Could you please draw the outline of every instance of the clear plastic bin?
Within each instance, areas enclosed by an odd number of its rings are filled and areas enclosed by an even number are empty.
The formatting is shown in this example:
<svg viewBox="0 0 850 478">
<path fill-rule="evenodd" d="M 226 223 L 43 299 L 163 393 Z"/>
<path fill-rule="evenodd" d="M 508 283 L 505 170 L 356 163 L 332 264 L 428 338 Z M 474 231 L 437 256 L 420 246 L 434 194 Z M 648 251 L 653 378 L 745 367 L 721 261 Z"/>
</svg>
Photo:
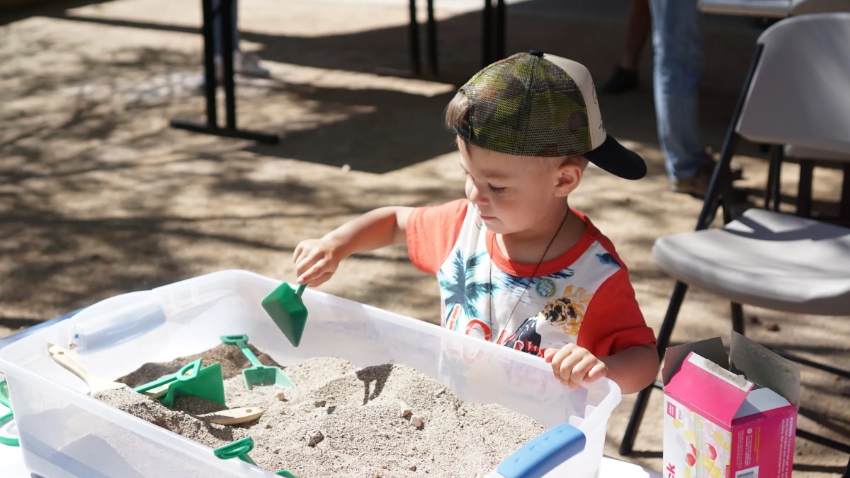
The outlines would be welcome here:
<svg viewBox="0 0 850 478">
<path fill-rule="evenodd" d="M 309 357 L 330 356 L 346 359 L 361 367 L 387 363 L 406 364 L 444 383 L 465 401 L 496 403 L 534 418 L 548 428 L 568 421 L 586 434 L 586 449 L 545 476 L 550 477 L 588 478 L 595 477 L 601 461 L 608 418 L 620 399 L 619 387 L 605 379 L 573 392 L 552 379 L 550 367 L 538 358 L 453 332 L 427 323 L 309 289 L 302 295 L 310 314 L 300 347 L 293 348 L 261 307 L 261 301 L 280 281 L 244 271 L 222 271 L 151 290 L 122 295 L 99 302 L 68 320 L 24 338 L 0 350 L 0 369 L 7 375 L 27 468 L 46 478 L 275 477 L 270 473 L 237 460 L 222 461 L 214 457 L 211 449 L 120 411 L 87 396 L 87 386 L 48 357 L 47 342 L 74 348 L 83 364 L 96 374 L 115 380 L 148 362 L 160 362 L 201 352 L 219 344 L 221 334 L 248 334 L 252 344 L 283 365 L 293 365 Z"/>
</svg>

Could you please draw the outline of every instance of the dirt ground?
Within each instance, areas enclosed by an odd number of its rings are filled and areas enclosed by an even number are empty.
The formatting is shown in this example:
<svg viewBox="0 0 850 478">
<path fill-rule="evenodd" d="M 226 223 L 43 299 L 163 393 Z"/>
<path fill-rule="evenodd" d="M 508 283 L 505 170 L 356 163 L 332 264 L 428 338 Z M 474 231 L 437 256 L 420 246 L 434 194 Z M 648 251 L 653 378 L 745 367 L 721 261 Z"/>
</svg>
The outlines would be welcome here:
<svg viewBox="0 0 850 478">
<path fill-rule="evenodd" d="M 0 15 L 0 337 L 122 292 L 146 289 L 221 269 L 240 268 L 283 279 L 293 279 L 292 250 L 301 239 L 319 236 L 354 216 L 378 206 L 435 204 L 462 196 L 462 178 L 451 136 L 441 125 L 441 111 L 459 85 L 480 67 L 480 1 L 437 1 L 441 75 L 411 76 L 407 53 L 407 3 L 403 0 L 243 0 L 239 6 L 243 49 L 260 52 L 273 78 L 238 80 L 238 120 L 241 127 L 282 134 L 281 144 L 270 146 L 170 129 L 169 118 L 202 119 L 204 102 L 196 87 L 201 61 L 200 2 L 193 0 L 120 0 L 100 3 L 83 0 Z M 674 282 L 652 264 L 650 250 L 657 236 L 692 230 L 702 202 L 669 192 L 657 143 L 651 86 L 651 51 L 641 60 L 641 90 L 621 96 L 600 98 L 608 131 L 646 157 L 649 177 L 637 182 L 620 181 L 592 167 L 571 201 L 612 239 L 631 270 L 633 284 L 648 323 L 658 331 Z M 583 62 L 601 84 L 619 57 L 628 0 L 537 1 L 509 2 L 507 50 L 513 52 L 541 49 Z M 403 246 L 350 258 L 321 290 L 435 323 L 439 314 L 437 283 L 409 264 Z M 706 68 L 702 84 L 702 127 L 705 144 L 719 149 L 758 35 L 764 27 L 753 20 L 705 18 Z M 786 314 L 746 307 L 748 334 L 759 342 L 850 369 L 849 318 Z M 805 369 L 800 426 L 846 442 L 850 436 L 850 383 Z M 716 296 L 695 289 L 689 293 L 673 337 L 674 344 L 730 334 L 729 304 Z M 798 439 L 794 477 L 836 476 L 849 456 Z M 633 455 L 625 459 L 660 470 L 661 394 L 655 392 Z M 746 169 L 743 182 L 755 203 L 763 193 L 767 157 L 756 145 L 743 144 L 736 159 Z M 834 215 L 842 177 L 837 171 L 818 169 L 815 176 L 815 212 Z M 627 396 L 610 421 L 607 453 L 615 456 L 634 398 Z M 792 212 L 798 168 L 786 163 L 783 172 L 784 208 Z"/>
</svg>

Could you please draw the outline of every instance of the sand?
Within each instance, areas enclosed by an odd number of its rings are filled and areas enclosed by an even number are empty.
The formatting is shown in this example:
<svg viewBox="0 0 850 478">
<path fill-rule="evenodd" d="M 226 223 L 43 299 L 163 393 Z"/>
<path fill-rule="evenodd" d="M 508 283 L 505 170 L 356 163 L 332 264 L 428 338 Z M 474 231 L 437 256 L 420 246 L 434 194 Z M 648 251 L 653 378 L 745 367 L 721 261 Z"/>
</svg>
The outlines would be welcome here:
<svg viewBox="0 0 850 478">
<path fill-rule="evenodd" d="M 219 346 L 203 354 L 176 360 L 167 364 L 147 364 L 120 381 L 135 386 L 176 370 L 188 361 L 202 357 L 205 365 L 220 359 L 225 372 L 225 389 L 228 407 L 261 407 L 267 410 L 260 419 L 243 425 L 228 426 L 212 424 L 193 415 L 224 409 L 221 405 L 193 397 L 177 398 L 174 411 L 128 390 L 116 390 L 97 395 L 99 399 L 124 411 L 185 437 L 214 448 L 248 436 L 254 438 L 255 448 L 249 455 L 261 468 L 274 472 L 285 468 L 300 477 L 396 477 L 426 474 L 444 477 L 468 477 L 483 476 L 524 443 L 545 429 L 528 417 L 500 406 L 465 403 L 442 384 L 407 366 L 388 364 L 358 369 L 349 362 L 334 358 L 313 358 L 284 370 L 297 387 L 283 390 L 286 399 L 279 401 L 274 388 L 264 386 L 248 392 L 236 365 L 241 356 L 235 347 Z M 265 355 L 264 364 L 277 365 Z"/>
</svg>

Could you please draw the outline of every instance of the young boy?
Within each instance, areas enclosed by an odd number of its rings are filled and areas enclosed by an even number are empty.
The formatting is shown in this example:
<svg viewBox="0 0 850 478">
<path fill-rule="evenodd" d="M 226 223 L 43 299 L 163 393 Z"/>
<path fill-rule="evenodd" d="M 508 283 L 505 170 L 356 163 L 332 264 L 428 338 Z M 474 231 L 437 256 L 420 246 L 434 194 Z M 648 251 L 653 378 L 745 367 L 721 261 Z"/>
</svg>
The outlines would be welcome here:
<svg viewBox="0 0 850 478">
<path fill-rule="evenodd" d="M 618 383 L 624 393 L 635 393 L 653 382 L 659 366 L 653 331 L 645 325 L 625 268 L 611 243 L 583 214 L 569 208 L 567 198 L 579 184 L 588 161 L 615 175 L 636 180 L 647 174 L 644 160 L 605 134 L 590 73 L 582 64 L 535 51 L 516 55 L 486 67 L 461 88 L 446 110 L 446 125 L 456 132 L 466 184 L 466 198 L 435 207 L 385 207 L 369 212 L 318 239 L 302 241 L 293 253 L 299 282 L 316 287 L 331 278 L 341 260 L 355 253 L 406 242 L 413 265 L 438 277 L 443 309 L 443 326 L 544 358 L 552 367 L 555 378 L 571 389 L 606 376 Z"/>
</svg>

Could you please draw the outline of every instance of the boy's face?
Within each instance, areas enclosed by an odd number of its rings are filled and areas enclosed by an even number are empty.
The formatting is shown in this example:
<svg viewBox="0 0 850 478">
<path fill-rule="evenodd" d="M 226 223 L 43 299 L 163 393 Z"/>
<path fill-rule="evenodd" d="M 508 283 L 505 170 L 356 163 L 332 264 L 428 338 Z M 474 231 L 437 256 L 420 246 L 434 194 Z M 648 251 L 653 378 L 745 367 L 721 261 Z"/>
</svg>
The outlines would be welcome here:
<svg viewBox="0 0 850 478">
<path fill-rule="evenodd" d="M 475 205 L 482 220 L 489 230 L 502 235 L 534 231 L 552 220 L 560 220 L 564 212 L 565 198 L 578 184 L 581 178 L 583 167 L 568 160 L 554 162 L 549 158 L 533 158 L 516 156 L 496 152 L 458 141 L 461 155 L 461 166 L 466 174 L 466 196 Z"/>
</svg>

